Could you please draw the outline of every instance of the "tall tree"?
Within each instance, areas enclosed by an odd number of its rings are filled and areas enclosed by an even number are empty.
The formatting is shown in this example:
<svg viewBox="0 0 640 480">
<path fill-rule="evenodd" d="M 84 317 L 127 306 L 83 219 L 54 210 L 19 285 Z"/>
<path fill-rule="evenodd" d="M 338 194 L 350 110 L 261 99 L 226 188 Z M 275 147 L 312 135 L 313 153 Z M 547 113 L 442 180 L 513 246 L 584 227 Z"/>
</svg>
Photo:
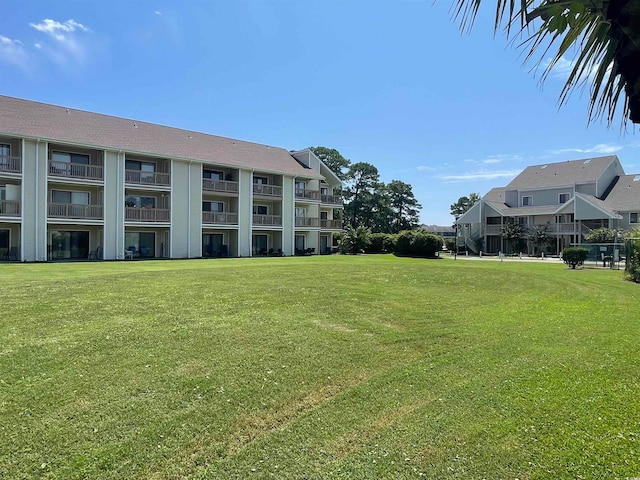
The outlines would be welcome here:
<svg viewBox="0 0 640 480">
<path fill-rule="evenodd" d="M 346 181 L 348 170 L 351 164 L 350 160 L 344 158 L 336 149 L 332 149 L 325 147 L 320 146 L 316 147 L 309 147 L 310 150 L 342 181 Z"/>
<path fill-rule="evenodd" d="M 508 36 L 513 28 L 526 38 L 520 45 L 527 45 L 526 62 L 538 57 L 536 66 L 546 64 L 542 79 L 546 78 L 554 67 L 570 56 L 575 54 L 572 70 L 560 96 L 559 104 L 563 105 L 574 88 L 585 86 L 590 80 L 589 121 L 605 116 L 611 126 L 620 97 L 626 95 L 623 104 L 623 119 L 629 118 L 633 123 L 640 123 L 640 37 L 640 3 L 636 0 L 496 0 L 495 31 L 504 27 Z M 481 4 L 481 0 L 456 0 L 454 10 L 463 30 L 471 27 Z M 547 55 L 554 44 L 558 46 L 551 61 L 547 63 Z"/>
<path fill-rule="evenodd" d="M 389 223 L 389 233 L 397 233 L 403 230 L 409 230 L 417 227 L 419 223 L 419 211 L 421 207 L 414 195 L 410 184 L 397 180 L 392 180 L 385 188 L 386 193 L 389 198 L 389 203 L 391 210 L 392 216 Z"/>
<path fill-rule="evenodd" d="M 345 216 L 351 226 L 356 227 L 360 225 L 369 226 L 371 216 L 369 211 L 364 208 L 366 204 L 365 200 L 370 200 L 379 186 L 379 173 L 377 168 L 371 164 L 364 162 L 359 162 L 351 165 L 347 173 L 347 177 L 346 184 L 343 190 L 345 201 Z"/>
<path fill-rule="evenodd" d="M 450 209 L 451 215 L 455 217 L 459 217 L 468 211 L 473 205 L 479 201 L 481 197 L 478 193 L 472 192 L 467 196 L 463 196 L 458 199 L 456 203 L 450 205 Z"/>
</svg>

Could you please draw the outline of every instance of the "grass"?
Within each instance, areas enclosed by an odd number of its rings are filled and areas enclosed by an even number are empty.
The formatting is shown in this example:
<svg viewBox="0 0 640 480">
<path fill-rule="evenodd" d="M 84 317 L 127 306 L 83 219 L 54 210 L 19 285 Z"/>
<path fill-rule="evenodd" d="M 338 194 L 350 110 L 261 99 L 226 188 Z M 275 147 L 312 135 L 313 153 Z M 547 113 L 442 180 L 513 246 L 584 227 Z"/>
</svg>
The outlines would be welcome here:
<svg viewBox="0 0 640 480">
<path fill-rule="evenodd" d="M 640 364 L 638 308 L 639 286 L 622 280 L 622 272 L 607 270 L 569 270 L 561 263 L 489 262 L 418 260 L 387 256 L 331 257 L 189 261 L 0 265 L 2 309 L 0 324 L 0 477 L 13 478 L 370 478 L 623 478 L 640 476 Z"/>
</svg>

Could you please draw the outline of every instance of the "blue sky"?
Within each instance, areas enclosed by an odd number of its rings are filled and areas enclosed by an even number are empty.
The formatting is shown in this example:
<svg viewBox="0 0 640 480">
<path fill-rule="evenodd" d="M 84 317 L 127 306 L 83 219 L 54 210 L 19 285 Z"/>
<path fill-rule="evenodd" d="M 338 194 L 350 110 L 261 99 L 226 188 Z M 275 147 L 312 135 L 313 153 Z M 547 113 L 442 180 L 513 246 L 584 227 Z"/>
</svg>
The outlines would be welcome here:
<svg viewBox="0 0 640 480">
<path fill-rule="evenodd" d="M 0 26 L 0 90 L 1 94 L 294 149 L 320 145 L 338 149 L 347 159 L 375 164 L 385 182 L 397 179 L 410 183 L 422 206 L 423 223 L 452 224 L 449 208 L 460 196 L 504 185 L 526 165 L 617 153 L 628 173 L 640 173 L 640 139 L 633 126 L 622 132 L 618 122 L 608 130 L 605 123 L 587 124 L 587 93 L 576 92 L 567 105 L 558 110 L 557 99 L 567 74 L 566 61 L 542 86 L 531 65 L 523 66 L 523 54 L 501 35 L 493 35 L 492 1 L 486 4 L 470 34 L 461 34 L 450 13 L 449 1 L 249 0 L 162 2 L 112 0 L 108 2 L 3 0 L 0 9 L 5 20 Z"/>
</svg>

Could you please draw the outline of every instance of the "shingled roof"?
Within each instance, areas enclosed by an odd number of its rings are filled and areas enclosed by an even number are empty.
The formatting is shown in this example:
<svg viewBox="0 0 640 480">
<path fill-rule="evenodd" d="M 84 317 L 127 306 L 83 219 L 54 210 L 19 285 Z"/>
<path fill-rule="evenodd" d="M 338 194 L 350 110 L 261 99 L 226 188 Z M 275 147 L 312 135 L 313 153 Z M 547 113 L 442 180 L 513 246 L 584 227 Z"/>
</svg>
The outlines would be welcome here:
<svg viewBox="0 0 640 480">
<path fill-rule="evenodd" d="M 612 162 L 618 162 L 617 156 L 614 155 L 569 161 L 535 165 L 527 167 L 507 185 L 506 190 L 515 190 L 543 188 L 570 185 L 587 182 L 595 182 Z"/>
<path fill-rule="evenodd" d="M 288 174 L 308 178 L 322 178 L 318 173 L 303 166 L 292 157 L 286 149 L 169 127 L 140 121 L 106 115 L 4 96 L 0 96 L 0 135 L 33 138 L 54 142 L 82 145 L 98 149 L 106 149 L 152 155 L 157 157 L 193 160 L 225 166 L 246 168 L 269 172 Z"/>
<path fill-rule="evenodd" d="M 624 175 L 619 177 L 616 183 L 604 200 L 605 204 L 611 209 L 618 211 L 637 211 L 640 207 L 640 175 Z"/>
</svg>

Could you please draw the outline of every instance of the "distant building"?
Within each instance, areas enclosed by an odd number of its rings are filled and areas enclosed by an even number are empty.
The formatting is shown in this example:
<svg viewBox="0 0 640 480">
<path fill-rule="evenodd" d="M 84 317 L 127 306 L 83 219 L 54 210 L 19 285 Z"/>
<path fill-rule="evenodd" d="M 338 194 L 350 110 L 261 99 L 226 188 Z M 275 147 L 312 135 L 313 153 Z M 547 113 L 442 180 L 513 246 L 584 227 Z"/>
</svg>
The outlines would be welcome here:
<svg viewBox="0 0 640 480">
<path fill-rule="evenodd" d="M 455 239 L 455 228 L 451 226 L 429 225 L 422 225 L 421 228 L 427 231 L 427 232 L 442 236 L 445 239 Z"/>
<path fill-rule="evenodd" d="M 505 243 L 501 236 L 501 229 L 508 222 L 522 225 L 529 231 L 538 228 L 545 228 L 554 239 L 553 250 L 557 253 L 569 245 L 582 243 L 584 235 L 595 229 L 604 227 L 625 230 L 640 225 L 640 175 L 626 175 L 616 155 L 528 166 L 505 187 L 492 189 L 477 203 L 458 219 L 459 231 L 459 241 L 463 241 L 470 250 L 477 252 L 477 242 L 482 239 L 483 252 L 494 253 L 505 251 Z M 527 245 L 529 252 L 534 252 L 530 240 Z"/>
</svg>

